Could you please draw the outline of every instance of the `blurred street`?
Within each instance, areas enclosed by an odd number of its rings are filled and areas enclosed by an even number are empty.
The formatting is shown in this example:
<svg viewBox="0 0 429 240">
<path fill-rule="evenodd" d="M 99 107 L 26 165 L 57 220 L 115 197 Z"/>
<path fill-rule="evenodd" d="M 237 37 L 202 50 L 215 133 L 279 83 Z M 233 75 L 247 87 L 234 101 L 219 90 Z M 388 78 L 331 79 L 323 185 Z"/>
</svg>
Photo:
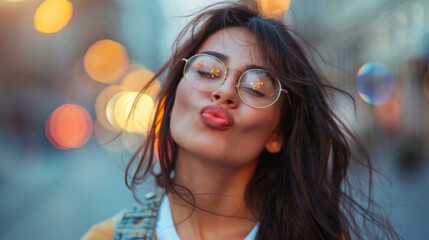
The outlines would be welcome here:
<svg viewBox="0 0 429 240">
<path fill-rule="evenodd" d="M 4 153 L 12 153 L 6 149 L 0 147 L 2 153 L 0 181 L 0 239 L 8 240 L 29 239 L 79 239 L 94 224 L 110 217 L 122 209 L 130 206 L 134 201 L 130 191 L 125 187 L 120 154 L 112 154 L 105 151 L 101 148 L 86 149 L 64 152 L 46 152 L 20 158 L 10 155 L 5 157 Z M 4 164 L 10 164 L 6 168 Z"/>
</svg>

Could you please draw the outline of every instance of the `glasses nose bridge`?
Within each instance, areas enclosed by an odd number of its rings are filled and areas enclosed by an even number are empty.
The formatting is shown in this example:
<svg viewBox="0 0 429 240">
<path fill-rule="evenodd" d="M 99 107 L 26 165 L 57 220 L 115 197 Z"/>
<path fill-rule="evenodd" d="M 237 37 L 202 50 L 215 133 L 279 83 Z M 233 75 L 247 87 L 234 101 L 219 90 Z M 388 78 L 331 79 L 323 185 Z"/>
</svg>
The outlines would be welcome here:
<svg viewBox="0 0 429 240">
<path fill-rule="evenodd" d="M 223 78 L 218 85 L 212 92 L 212 93 L 220 91 L 224 93 L 228 93 L 229 97 L 232 97 L 234 94 L 237 98 L 237 100 L 242 101 L 240 94 L 238 93 L 239 81 L 243 73 L 243 71 L 237 69 L 229 68 L 225 66 L 225 74 Z M 233 78 L 226 84 L 224 83 L 226 83 L 228 78 Z M 238 72 L 235 74 L 230 74 L 234 72 L 234 71 Z"/>
<path fill-rule="evenodd" d="M 243 71 L 238 69 L 231 68 L 227 68 L 226 66 L 226 73 L 223 80 L 221 82 L 220 86 L 223 85 L 230 76 L 231 69 L 233 71 L 235 71 L 239 73 L 239 74 L 236 79 L 235 82 L 235 86 L 237 89 L 239 84 L 239 80 L 242 76 L 243 75 Z"/>
</svg>

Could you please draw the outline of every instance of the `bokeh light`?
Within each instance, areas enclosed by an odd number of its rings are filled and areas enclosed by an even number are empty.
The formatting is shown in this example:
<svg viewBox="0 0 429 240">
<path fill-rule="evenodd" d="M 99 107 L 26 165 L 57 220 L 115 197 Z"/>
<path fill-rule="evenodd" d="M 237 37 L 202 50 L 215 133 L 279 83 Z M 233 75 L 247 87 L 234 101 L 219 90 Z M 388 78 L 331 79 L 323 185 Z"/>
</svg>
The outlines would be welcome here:
<svg viewBox="0 0 429 240">
<path fill-rule="evenodd" d="M 103 127 L 112 131 L 116 131 L 118 128 L 110 123 L 107 118 L 106 114 L 112 112 L 110 111 L 106 111 L 108 103 L 114 95 L 122 91 L 124 87 L 117 85 L 111 85 L 99 93 L 96 99 L 95 104 L 95 109 L 97 117 L 97 120 Z M 109 118 L 113 119 L 113 116 Z"/>
<path fill-rule="evenodd" d="M 276 18 L 281 17 L 284 13 L 288 11 L 290 6 L 291 2 L 290 0 L 259 0 L 257 1 L 261 9 L 263 14 L 268 17 L 272 17 Z"/>
<path fill-rule="evenodd" d="M 117 130 L 121 130 L 120 126 L 117 123 L 115 117 L 115 111 L 116 105 L 119 99 L 124 93 L 125 92 L 121 91 L 117 93 L 110 98 L 106 106 L 105 113 L 107 120 L 111 126 L 112 126 Z"/>
<path fill-rule="evenodd" d="M 362 66 L 358 71 L 357 76 L 357 88 L 359 96 L 366 102 L 373 105 L 379 105 L 384 103 L 389 100 L 392 95 L 395 88 L 395 80 L 393 75 L 387 67 L 382 64 L 376 63 L 367 63 Z"/>
<path fill-rule="evenodd" d="M 93 79 L 100 82 L 107 83 L 112 83 L 118 80 L 125 68 L 128 63 L 128 54 L 124 46 L 117 42 L 107 39 L 97 41 L 97 42 L 90 46 L 86 53 L 84 57 L 84 67 L 89 76 Z"/>
<path fill-rule="evenodd" d="M 149 70 L 140 67 L 135 70 L 132 71 L 125 76 L 122 82 L 122 85 L 126 90 L 140 92 L 153 77 L 155 76 L 154 73 Z M 146 94 L 154 98 L 155 98 L 158 93 L 160 89 L 160 84 L 158 80 L 154 80 L 151 84 L 144 92 Z"/>
<path fill-rule="evenodd" d="M 374 115 L 378 128 L 386 135 L 391 136 L 399 133 L 402 125 L 403 115 L 403 110 L 398 97 L 393 95 L 390 99 L 383 104 L 374 106 Z"/>
<path fill-rule="evenodd" d="M 139 94 L 139 92 L 129 91 L 122 91 L 113 96 L 110 100 L 107 105 L 106 112 L 107 120 L 114 126 L 125 131 L 134 133 L 138 133 L 145 134 L 149 128 L 151 121 L 153 117 L 154 102 L 152 98 L 148 95 L 144 94 Z"/>
<path fill-rule="evenodd" d="M 48 139 L 52 145 L 59 149 L 64 150 L 74 148 L 79 148 L 86 144 L 90 137 L 92 133 L 92 129 L 93 123 L 90 115 L 86 109 L 78 105 L 74 104 L 66 104 L 61 106 L 54 110 L 48 118 L 46 123 L 46 127 L 45 131 Z"/>
<path fill-rule="evenodd" d="M 70 21 L 73 14 L 73 7 L 72 3 L 66 0 L 47 0 L 43 1 L 37 9 L 34 16 L 34 26 L 36 30 L 40 32 L 49 34 L 57 32 L 63 29 Z"/>
</svg>

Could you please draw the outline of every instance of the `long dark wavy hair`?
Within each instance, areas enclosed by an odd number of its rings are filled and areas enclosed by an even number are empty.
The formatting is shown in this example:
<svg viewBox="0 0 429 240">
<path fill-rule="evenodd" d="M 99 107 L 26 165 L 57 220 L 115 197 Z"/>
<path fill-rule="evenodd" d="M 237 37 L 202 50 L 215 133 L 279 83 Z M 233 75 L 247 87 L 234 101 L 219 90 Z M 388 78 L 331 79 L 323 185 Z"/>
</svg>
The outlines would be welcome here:
<svg viewBox="0 0 429 240">
<path fill-rule="evenodd" d="M 258 207 L 260 214 L 257 218 L 259 223 L 258 240 L 277 239 L 342 239 L 378 239 L 382 238 L 393 239 L 399 238 L 387 220 L 372 212 L 367 204 L 361 205 L 344 190 L 349 185 L 346 176 L 350 163 L 354 146 L 362 153 L 365 153 L 350 130 L 342 122 L 332 108 L 328 93 L 332 90 L 344 92 L 327 84 L 312 64 L 297 37 L 281 20 L 268 18 L 263 16 L 256 3 L 249 1 L 216 4 L 201 12 L 186 26 L 176 39 L 171 57 L 156 74 L 154 78 L 163 77 L 163 83 L 157 99 L 158 104 L 153 126 L 143 144 L 133 156 L 126 169 L 126 184 L 135 193 L 138 185 L 150 175 L 156 176 L 157 183 L 168 192 L 178 193 L 177 188 L 170 177 L 175 168 L 178 147 L 172 138 L 170 131 L 170 116 L 174 103 L 177 86 L 182 78 L 184 63 L 182 59 L 191 57 L 206 39 L 219 30 L 230 27 L 242 27 L 253 33 L 266 68 L 278 78 L 284 88 L 288 89 L 292 107 L 289 107 L 288 100 L 282 95 L 281 117 L 278 130 L 285 140 L 280 153 L 272 154 L 264 150 L 260 154 L 256 170 L 246 189 L 246 201 L 249 206 Z M 371 169 L 369 158 L 364 154 L 364 165 Z M 159 162 L 161 171 L 155 171 L 156 157 Z M 371 231 L 364 230 L 365 225 L 370 226 Z"/>
</svg>

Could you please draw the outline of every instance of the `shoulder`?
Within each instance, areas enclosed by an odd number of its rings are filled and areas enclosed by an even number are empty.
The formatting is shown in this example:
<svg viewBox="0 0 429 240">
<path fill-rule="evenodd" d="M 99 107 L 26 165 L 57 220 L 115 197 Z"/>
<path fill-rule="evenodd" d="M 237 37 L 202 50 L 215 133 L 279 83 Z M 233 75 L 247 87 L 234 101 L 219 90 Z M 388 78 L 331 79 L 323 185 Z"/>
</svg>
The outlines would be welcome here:
<svg viewBox="0 0 429 240">
<path fill-rule="evenodd" d="M 87 233 L 82 237 L 82 240 L 98 240 L 113 239 L 115 226 L 120 219 L 123 215 L 125 211 L 122 211 L 116 215 L 115 216 L 97 224 L 91 227 Z"/>
<path fill-rule="evenodd" d="M 120 239 L 128 239 L 132 234 L 133 236 L 140 235 L 151 235 L 151 231 L 155 228 L 159 207 L 163 196 L 163 194 L 156 194 L 151 192 L 145 195 L 142 202 L 139 205 L 135 205 L 130 208 L 117 213 L 114 217 L 108 219 L 93 226 L 84 236 L 81 240 L 97 240 L 112 239 L 116 236 Z"/>
<path fill-rule="evenodd" d="M 138 236 L 145 237 L 148 239 L 152 239 L 153 235 L 153 232 L 155 228 L 158 215 L 159 208 L 163 195 L 159 195 L 151 193 L 150 194 L 146 194 L 144 200 L 138 205 L 134 206 L 130 209 L 123 213 L 122 217 L 115 226 L 115 230 L 114 235 L 120 239 L 129 239 L 133 236 Z"/>
</svg>

